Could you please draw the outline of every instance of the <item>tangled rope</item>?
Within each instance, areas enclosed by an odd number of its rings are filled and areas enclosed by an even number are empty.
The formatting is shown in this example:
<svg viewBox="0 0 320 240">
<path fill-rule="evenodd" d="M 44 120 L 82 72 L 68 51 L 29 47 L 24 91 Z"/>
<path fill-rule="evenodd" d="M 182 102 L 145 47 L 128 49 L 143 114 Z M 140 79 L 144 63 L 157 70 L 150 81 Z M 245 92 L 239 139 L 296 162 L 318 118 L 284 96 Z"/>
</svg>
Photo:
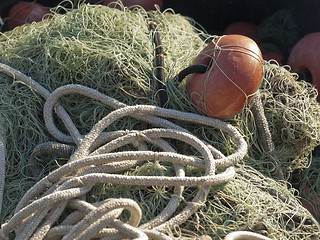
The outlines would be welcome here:
<svg viewBox="0 0 320 240">
<path fill-rule="evenodd" d="M 60 142 L 76 143 L 77 148 L 71 156 L 69 162 L 49 174 L 34 185 L 23 197 L 16 208 L 14 216 L 0 227 L 0 239 L 9 239 L 9 234 L 14 232 L 17 239 L 83 239 L 96 238 L 121 239 L 125 238 L 142 239 L 171 239 L 164 233 L 175 226 L 183 223 L 202 206 L 205 202 L 211 186 L 227 182 L 232 179 L 235 173 L 234 164 L 244 157 L 247 151 L 247 144 L 236 128 L 227 123 L 210 117 L 147 105 L 128 106 L 93 89 L 80 85 L 68 85 L 58 88 L 51 93 L 36 82 L 15 69 L 0 63 L 0 71 L 25 84 L 45 98 L 44 113 L 45 124 L 49 132 Z M 174 186 L 174 191 L 166 207 L 153 219 L 139 226 L 142 212 L 138 204 L 132 200 L 124 198 L 116 199 L 106 199 L 100 202 L 90 203 L 86 202 L 86 195 L 96 183 L 103 183 L 141 185 Z M 59 98 L 69 94 L 79 94 L 99 101 L 115 109 L 93 126 L 89 133 L 82 135 L 74 125 L 69 115 L 58 102 Z M 185 129 L 166 119 L 172 119 L 186 121 L 218 128 L 230 135 L 237 146 L 237 150 L 233 154 L 226 156 L 209 144 L 199 139 Z M 134 176 L 119 174 L 143 161 L 170 162 L 174 165 L 176 176 Z M 155 127 L 145 130 L 121 130 L 114 132 L 105 131 L 109 125 L 126 116 L 130 116 L 148 123 Z M 203 157 L 187 156 L 177 153 L 166 139 L 174 139 L 188 144 L 197 150 Z M 185 186 L 199 186 L 199 190 L 191 201 L 178 213 L 173 217 L 180 204 Z M 203 177 L 186 176 L 185 169 L 187 165 L 205 169 Z M 65 134 L 58 129 L 54 122 L 53 109 L 64 123 L 70 135 Z M 56 143 L 54 148 L 40 146 L 37 151 L 59 151 L 67 145 L 61 143 Z M 129 144 L 135 146 L 138 151 L 116 151 L 120 148 Z M 130 219 L 126 222 L 120 221 L 123 210 L 130 211 Z M 159 152 L 148 150 L 148 143 L 156 146 L 163 151 Z M 4 155 L 4 146 L 1 150 L 1 160 Z"/>
</svg>

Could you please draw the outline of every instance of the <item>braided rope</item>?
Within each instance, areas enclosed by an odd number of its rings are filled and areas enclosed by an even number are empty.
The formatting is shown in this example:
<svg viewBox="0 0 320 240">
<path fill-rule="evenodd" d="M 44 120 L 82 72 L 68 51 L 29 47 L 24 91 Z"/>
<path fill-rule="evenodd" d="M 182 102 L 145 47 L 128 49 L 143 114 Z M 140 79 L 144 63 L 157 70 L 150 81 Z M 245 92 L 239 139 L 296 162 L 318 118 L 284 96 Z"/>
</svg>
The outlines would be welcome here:
<svg viewBox="0 0 320 240">
<path fill-rule="evenodd" d="M 184 222 L 202 206 L 205 202 L 211 186 L 227 182 L 232 179 L 235 173 L 233 165 L 244 157 L 247 151 L 247 144 L 241 135 L 233 126 L 220 120 L 196 114 L 146 105 L 128 106 L 93 89 L 79 85 L 68 85 L 61 87 L 50 93 L 36 82 L 14 69 L 0 63 L 0 71 L 22 82 L 37 92 L 46 99 L 44 107 L 44 119 L 49 132 L 60 142 L 75 143 L 77 148 L 71 156 L 69 162 L 49 174 L 34 185 L 23 197 L 16 208 L 14 216 L 0 227 L 0 239 L 6 239 L 10 233 L 14 231 L 17 239 L 54 239 L 58 237 L 65 239 L 88 239 L 92 237 L 114 239 L 130 238 L 141 239 L 171 239 L 163 233 Z M 137 203 L 130 199 L 109 199 L 91 204 L 85 201 L 85 196 L 96 183 L 110 183 L 139 185 L 175 186 L 174 192 L 168 204 L 158 216 L 139 227 L 142 212 Z M 77 94 L 87 96 L 115 109 L 93 126 L 89 133 L 82 135 L 73 123 L 69 115 L 58 102 L 59 98 L 68 94 Z M 173 119 L 201 124 L 220 129 L 230 135 L 238 147 L 233 154 L 226 156 L 209 144 L 199 139 L 185 129 L 166 119 Z M 176 176 L 133 176 L 117 174 L 117 172 L 130 168 L 141 161 L 171 162 L 175 168 Z M 106 132 L 106 127 L 125 116 L 130 116 L 148 123 L 155 127 L 141 131 L 133 130 L 120 130 L 116 132 Z M 202 158 L 187 156 L 177 153 L 165 139 L 176 139 L 192 146 L 201 154 Z M 182 197 L 184 186 L 199 186 L 199 190 L 191 201 L 187 203 L 186 207 L 174 216 Z M 204 175 L 199 177 L 186 176 L 183 168 L 187 165 L 205 169 Z M 63 134 L 55 125 L 53 119 L 53 109 L 63 121 L 70 135 Z M 51 143 L 54 147 L 50 149 L 50 144 L 37 149 L 41 156 L 42 151 L 55 151 L 54 149 L 64 149 L 70 154 L 69 148 L 59 143 Z M 131 217 L 126 224 L 118 219 L 125 208 L 131 213 Z M 53 225 L 67 209 L 73 209 L 70 214 L 66 216 L 59 226 Z M 116 151 L 121 147 L 129 144 L 135 146 L 138 151 Z M 158 152 L 148 150 L 146 143 L 152 143 L 164 151 Z M 215 172 L 219 167 L 219 174 Z"/>
<path fill-rule="evenodd" d="M 260 137 L 261 141 L 261 144 L 265 152 L 268 153 L 275 164 L 275 173 L 277 177 L 281 180 L 285 179 L 281 165 L 279 161 L 276 157 L 274 151 L 275 153 L 275 148 L 269 128 L 267 120 L 264 114 L 264 110 L 262 104 L 260 91 L 257 91 L 255 96 L 253 97 L 252 101 L 251 110 L 255 118 L 255 120 Z"/>
</svg>

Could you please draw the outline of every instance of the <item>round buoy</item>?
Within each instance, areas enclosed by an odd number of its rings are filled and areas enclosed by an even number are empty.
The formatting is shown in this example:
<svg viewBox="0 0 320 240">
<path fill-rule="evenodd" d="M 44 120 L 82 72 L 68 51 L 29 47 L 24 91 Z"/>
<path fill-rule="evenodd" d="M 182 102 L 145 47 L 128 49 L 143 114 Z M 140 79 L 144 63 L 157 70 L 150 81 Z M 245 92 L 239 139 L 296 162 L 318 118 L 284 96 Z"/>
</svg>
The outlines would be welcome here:
<svg viewBox="0 0 320 240">
<path fill-rule="evenodd" d="M 220 118 L 228 118 L 239 112 L 257 91 L 261 83 L 263 75 L 263 61 L 260 49 L 256 43 L 250 38 L 240 35 L 226 35 L 219 38 L 205 47 L 194 61 L 193 65 L 208 65 L 206 73 L 194 73 L 188 76 L 186 80 L 186 90 L 193 104 L 197 107 L 199 111 L 209 116 Z"/>
</svg>

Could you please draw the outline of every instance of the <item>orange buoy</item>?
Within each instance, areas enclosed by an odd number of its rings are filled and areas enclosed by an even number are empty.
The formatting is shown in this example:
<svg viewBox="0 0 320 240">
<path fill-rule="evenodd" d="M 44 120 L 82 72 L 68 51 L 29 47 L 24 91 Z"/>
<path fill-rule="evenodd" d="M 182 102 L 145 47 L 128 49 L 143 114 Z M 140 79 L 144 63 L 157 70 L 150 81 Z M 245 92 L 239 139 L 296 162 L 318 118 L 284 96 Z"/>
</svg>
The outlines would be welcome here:
<svg viewBox="0 0 320 240">
<path fill-rule="evenodd" d="M 226 35 L 219 38 L 205 47 L 194 61 L 193 65 L 208 65 L 206 73 L 194 73 L 188 76 L 186 80 L 186 90 L 192 103 L 196 106 L 199 111 L 209 116 L 220 118 L 227 118 L 232 116 L 242 110 L 245 105 L 259 88 L 263 77 L 263 61 L 261 52 L 255 41 L 247 37 L 240 35 Z"/>
</svg>

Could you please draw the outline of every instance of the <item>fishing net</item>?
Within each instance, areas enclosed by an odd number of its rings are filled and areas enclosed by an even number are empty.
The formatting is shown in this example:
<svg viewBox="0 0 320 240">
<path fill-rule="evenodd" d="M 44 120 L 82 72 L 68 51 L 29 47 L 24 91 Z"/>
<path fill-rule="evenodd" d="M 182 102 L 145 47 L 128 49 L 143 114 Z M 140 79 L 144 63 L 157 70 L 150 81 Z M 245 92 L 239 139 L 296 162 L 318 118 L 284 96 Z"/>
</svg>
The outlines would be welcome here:
<svg viewBox="0 0 320 240">
<path fill-rule="evenodd" d="M 288 57 L 291 49 L 301 37 L 301 30 L 291 10 L 287 9 L 280 9 L 270 16 L 264 19 L 259 25 L 257 40 L 260 42 L 259 46 L 265 51 L 281 51 L 286 60 Z"/>
<path fill-rule="evenodd" d="M 312 157 L 312 161 L 309 167 L 297 172 L 297 177 L 295 177 L 296 181 L 295 182 L 300 192 L 300 196 L 302 197 L 302 202 L 304 206 L 308 209 L 317 220 L 319 223 L 320 217 L 320 207 L 319 209 L 320 193 L 319 182 L 320 180 L 319 173 L 320 157 L 319 148 L 316 148 L 313 153 Z"/>
<path fill-rule="evenodd" d="M 54 17 L 41 22 L 19 27 L 0 36 L 0 60 L 33 79 L 50 93 L 62 86 L 73 84 L 85 86 L 128 106 L 145 105 L 157 106 L 159 97 L 158 80 L 156 75 L 154 33 L 150 27 L 151 20 L 160 36 L 164 52 L 164 75 L 170 109 L 191 113 L 197 113 L 185 94 L 184 82 L 177 82 L 175 76 L 182 70 L 191 65 L 194 59 L 210 40 L 217 38 L 196 28 L 192 20 L 175 13 L 171 10 L 147 12 L 139 8 L 129 9 L 121 6 L 121 10 L 95 5 L 81 4 L 74 9 L 66 9 L 59 6 L 53 10 Z M 264 152 L 250 104 L 242 111 L 226 121 L 238 130 L 248 144 L 248 153 L 235 165 L 236 173 L 233 179 L 225 183 L 208 188 L 206 201 L 197 207 L 198 211 L 180 225 L 164 231 L 168 236 L 194 239 L 206 236 L 215 239 L 223 239 L 228 233 L 239 230 L 257 232 L 274 239 L 319 239 L 320 225 L 307 210 L 301 206 L 296 192 L 287 182 L 291 177 L 294 170 L 309 167 L 311 160 L 311 152 L 319 143 L 320 108 L 316 100 L 317 92 L 308 82 L 296 81 L 297 76 L 273 62 L 265 62 L 263 83 L 260 88 L 260 95 L 275 147 L 272 155 Z M 43 121 L 45 100 L 31 85 L 13 78 L 14 74 L 0 73 L 1 97 L 0 114 L 1 136 L 6 147 L 6 179 L 0 223 L 8 222 L 14 214 L 14 210 L 26 192 L 51 172 L 67 164 L 70 154 L 78 148 L 68 142 L 66 155 L 52 154 L 37 155 L 35 160 L 42 165 L 39 169 L 30 159 L 37 145 L 57 141 Z M 134 200 L 142 210 L 140 224 L 146 224 L 163 210 L 175 193 L 174 186 L 166 185 L 145 186 L 110 183 L 97 183 L 85 194 L 89 202 L 103 204 L 106 199 L 124 198 Z M 74 92 L 59 98 L 59 102 L 69 115 L 80 134 L 86 134 L 115 108 L 100 101 Z M 172 123 L 186 129 L 195 136 L 205 141 L 218 150 L 218 156 L 229 156 L 237 152 L 237 140 L 218 128 L 173 117 Z M 156 161 L 147 161 L 131 167 L 122 173 L 126 176 L 154 176 L 167 177 L 176 175 L 176 164 Z M 152 121 L 146 122 L 142 119 L 126 116 L 107 126 L 109 132 L 143 131 L 149 128 Z M 195 186 L 186 186 L 181 197 L 181 202 L 176 212 L 184 210 L 202 188 Z M 171 142 L 179 153 L 203 160 L 197 149 L 180 140 Z M 186 176 L 200 177 L 207 173 L 198 165 L 191 164 L 185 167 Z M 53 117 L 53 123 L 65 134 L 69 134 L 66 125 L 59 117 Z M 285 181 L 276 181 L 275 158 L 280 163 Z M 116 152 L 137 150 L 134 144 L 121 146 Z M 160 147 L 147 141 L 146 148 L 158 152 Z M 129 219 L 130 213 L 119 216 L 125 221 Z M 68 213 L 55 222 L 63 223 Z"/>
</svg>

